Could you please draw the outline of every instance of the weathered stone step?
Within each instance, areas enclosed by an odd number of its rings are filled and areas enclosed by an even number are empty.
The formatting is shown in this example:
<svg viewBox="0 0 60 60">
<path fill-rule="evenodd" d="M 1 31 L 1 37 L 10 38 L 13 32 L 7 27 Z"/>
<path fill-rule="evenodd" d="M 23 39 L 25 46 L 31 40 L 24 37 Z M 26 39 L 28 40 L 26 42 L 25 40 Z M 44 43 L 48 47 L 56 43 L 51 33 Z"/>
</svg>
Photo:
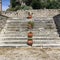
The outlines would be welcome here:
<svg viewBox="0 0 60 60">
<path fill-rule="evenodd" d="M 6 35 L 1 35 L 1 37 L 19 37 L 23 35 L 20 34 L 4 34 Z M 34 35 L 34 37 L 50 37 L 48 36 L 53 37 L 53 35 L 48 35 L 50 36 L 46 35 L 42 35 L 44 34 L 40 35 L 42 34 L 38 35 Z M 57 35 L 54 35 L 54 37 L 57 37 Z M 27 35 L 27 34 L 26 33 L 26 35 Z"/>
<path fill-rule="evenodd" d="M 23 39 L 25 40 L 21 39 L 18 39 L 14 40 L 0 40 L 0 42 L 27 42 L 27 40 Z"/>
<path fill-rule="evenodd" d="M 12 23 L 19 22 L 17 23 L 21 22 L 19 23 L 25 23 L 31 21 L 29 20 L 7 20 L 7 24 L 8 23 L 14 22 Z M 37 20 L 31 20 L 35 23 L 48 23 L 48 24 L 51 23 L 52 24 L 53 23 L 54 25 L 54 21 L 52 19 L 49 23 L 47 22 L 50 20 L 43 20 L 45 21 L 39 20 L 35 21 Z"/>
<path fill-rule="evenodd" d="M 16 31 L 12 29 L 19 29 L 21 27 L 8 27 L 7 26 L 6 31 L 10 31 L 11 30 Z"/>
<path fill-rule="evenodd" d="M 51 47 L 60 48 L 60 44 L 33 44 L 32 47 L 42 47 L 46 48 L 50 47 L 51 49 Z M 2 43 L 4 44 L 0 44 L 0 46 L 9 47 L 28 47 L 28 45 L 26 44 L 6 44 Z"/>
<path fill-rule="evenodd" d="M 34 33 L 38 33 L 36 34 L 44 32 L 45 33 L 51 33 L 51 32 L 56 33 L 58 32 L 55 31 L 53 32 L 53 30 L 51 31 L 45 30 L 41 31 L 33 29 L 34 30 L 30 30 Z M 4 31 L 7 33 L 16 33 L 21 32 L 19 31 Z M 30 31 L 25 31 L 25 29 L 20 29 L 21 31 L 22 33 L 22 31 L 24 32 L 28 32 Z"/>
<path fill-rule="evenodd" d="M 5 31 L 4 34 L 18 34 L 22 32 L 19 31 Z"/>
<path fill-rule="evenodd" d="M 33 44 L 60 44 L 60 42 L 33 42 Z M 0 43 L 9 44 L 27 44 L 27 40 L 26 42 L 2 42 Z"/>
<path fill-rule="evenodd" d="M 16 34 L 20 35 L 24 35 L 28 33 L 29 32 L 20 31 L 22 32 L 17 33 L 19 32 L 14 32 L 16 33 L 12 32 L 14 33 L 10 32 L 12 33 L 8 32 L 10 33 L 6 32 L 4 34 L 7 35 L 18 35 Z M 49 33 L 50 34 L 46 33 L 42 34 L 44 33 L 38 33 L 36 34 L 36 33 L 32 35 L 34 36 L 45 36 L 46 35 L 47 36 L 52 35 L 50 36 L 54 35 L 55 36 L 59 34 Z M 2 35 L 3 35 L 3 34 L 2 34 Z"/>
<path fill-rule="evenodd" d="M 2 37 L 4 38 L 1 37 L 0 39 L 3 40 L 27 40 L 27 37 Z"/>
<path fill-rule="evenodd" d="M 30 20 L 7 20 L 7 24 L 8 23 L 14 22 L 12 23 L 18 22 L 19 23 L 24 22 L 28 22 Z"/>
<path fill-rule="evenodd" d="M 40 47 L 47 47 L 45 48 L 50 47 L 55 47 L 56 49 L 56 47 L 60 48 L 60 44 L 34 44 L 31 46 Z"/>
<path fill-rule="evenodd" d="M 16 24 L 12 25 L 7 25 L 8 28 L 15 27 L 19 27 L 21 25 L 18 24 L 14 25 Z"/>
<path fill-rule="evenodd" d="M 11 26 L 15 25 L 19 24 L 17 25 L 26 24 L 24 25 L 28 24 L 28 22 L 22 23 L 24 22 L 8 22 L 10 23 L 7 22 L 8 27 L 10 25 Z M 40 23 L 42 22 L 38 23 L 40 22 L 34 22 L 34 25 L 36 26 L 43 26 L 47 24 L 45 23 Z M 56 26 L 52 23 L 48 23 L 47 25 L 50 25 L 54 27 Z M 44 25 L 42 25 L 42 24 L 43 24 Z"/>
<path fill-rule="evenodd" d="M 22 31 L 16 31 L 12 32 L 14 31 L 6 32 L 8 31 L 4 32 L 5 33 L 0 35 L 5 35 L 3 34 L 8 35 L 21 35 L 22 32 L 22 34 L 25 33 L 27 34 L 29 31 L 26 31 L 26 33 L 23 29 Z M 50 35 L 58 35 L 58 33 L 54 32 L 33 32 L 33 36 L 40 35 L 47 35 L 45 36 Z"/>
<path fill-rule="evenodd" d="M 33 37 L 33 40 L 60 40 L 60 38 L 58 37 Z M 0 39 L 7 40 L 16 40 L 21 39 L 24 40 L 22 39 L 26 40 L 24 39 L 28 40 L 27 39 L 26 35 L 25 37 L 0 37 Z"/>
<path fill-rule="evenodd" d="M 26 44 L 7 44 L 1 43 L 0 46 L 2 46 L 7 47 L 5 46 L 10 47 L 8 46 L 13 47 L 13 46 L 16 47 L 18 46 L 23 47 L 28 47 L 28 45 Z"/>
<path fill-rule="evenodd" d="M 58 40 L 56 39 L 60 40 L 60 38 L 58 37 L 33 37 L 33 40 Z"/>
<path fill-rule="evenodd" d="M 28 34 L 26 33 L 30 32 L 25 29 L 21 30 L 18 28 L 11 28 L 13 29 L 8 29 L 3 33 L 6 34 L 18 34 L 23 33 L 21 34 L 25 33 Z M 39 31 L 35 30 L 35 31 L 32 30 L 34 36 L 37 35 L 57 35 L 59 34 L 55 31 L 56 32 L 52 31 L 51 32 L 49 31 Z"/>
<path fill-rule="evenodd" d="M 6 35 L 1 35 L 1 37 L 21 37 L 23 35 L 19 34 L 19 35 L 8 34 Z"/>
<path fill-rule="evenodd" d="M 27 36 L 27 33 L 20 33 L 18 34 L 1 34 L 0 38 L 1 37 L 18 37 Z M 37 37 L 59 37 L 58 34 L 54 34 L 56 35 L 53 34 L 52 35 L 50 34 L 45 34 L 47 35 L 43 34 L 36 34 L 32 36 Z"/>
<path fill-rule="evenodd" d="M 44 36 L 40 37 L 34 37 L 33 35 L 33 38 L 60 38 L 58 37 L 42 37 Z M 27 38 L 27 36 L 23 37 L 12 37 L 8 36 L 10 37 L 2 37 L 5 38 Z M 2 38 L 1 36 L 0 38 Z"/>
<path fill-rule="evenodd" d="M 33 44 L 46 44 L 50 43 L 49 44 L 55 43 L 58 44 L 56 43 L 60 44 L 60 40 L 33 40 Z M 23 44 L 27 43 L 27 40 L 0 40 L 0 43 L 7 43 L 5 44 L 10 43 L 16 44 L 14 43 L 18 44 L 21 43 L 19 44 Z"/>
</svg>

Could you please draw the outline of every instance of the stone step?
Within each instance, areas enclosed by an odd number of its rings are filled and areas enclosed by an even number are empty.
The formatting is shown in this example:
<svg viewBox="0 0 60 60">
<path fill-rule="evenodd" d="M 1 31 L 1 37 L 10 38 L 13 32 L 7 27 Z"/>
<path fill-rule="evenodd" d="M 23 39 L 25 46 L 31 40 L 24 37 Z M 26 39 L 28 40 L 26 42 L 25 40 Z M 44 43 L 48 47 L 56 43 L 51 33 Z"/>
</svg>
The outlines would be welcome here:
<svg viewBox="0 0 60 60">
<path fill-rule="evenodd" d="M 60 48 L 60 44 L 33 44 L 32 47 L 42 47 L 46 48 L 50 47 L 51 49 L 51 47 Z M 6 44 L 2 43 L 1 45 L 0 43 L 0 48 L 1 46 L 6 47 L 28 47 L 30 45 L 24 44 Z"/>
<path fill-rule="evenodd" d="M 33 37 L 59 37 L 59 35 L 36 35 Z"/>
<path fill-rule="evenodd" d="M 7 37 L 2 37 L 4 36 L 0 37 L 1 38 L 27 38 L 27 36 L 23 37 L 17 37 L 19 36 L 15 37 L 9 37 L 11 36 Z M 60 38 L 60 37 L 42 37 L 44 36 L 40 37 L 37 37 L 33 36 L 33 38 Z"/>
<path fill-rule="evenodd" d="M 23 31 L 23 32 L 27 32 L 32 31 L 34 33 L 41 33 L 42 32 L 47 33 L 51 33 L 51 32 L 54 33 L 58 33 L 55 31 L 53 32 L 53 29 L 52 31 L 46 30 L 41 31 L 39 30 L 34 30 L 36 29 L 33 30 L 25 31 L 25 29 L 20 29 L 20 31 L 5 31 L 5 33 L 19 33 Z"/>
<path fill-rule="evenodd" d="M 27 36 L 27 33 L 22 33 L 18 34 L 1 34 L 0 37 L 18 37 Z M 46 35 L 42 34 L 36 34 L 32 36 L 37 37 L 59 37 L 58 34 L 54 34 L 56 35 L 52 34 L 53 35 L 50 34 L 48 35 L 47 33 Z"/>
<path fill-rule="evenodd" d="M 8 20 L 7 23 L 8 25 L 12 25 L 11 24 L 14 25 L 15 24 L 16 26 L 16 23 L 21 24 L 27 24 L 29 22 L 25 21 L 27 22 L 23 21 L 25 22 L 17 21 L 13 21 L 13 22 Z M 55 26 L 55 24 L 54 23 L 50 23 L 42 22 L 37 22 L 33 21 L 34 23 L 34 25 L 42 25 L 43 24 L 44 25 L 48 24 L 46 25 L 51 25 Z M 12 23 L 13 23 L 14 24 L 12 24 Z M 38 24 L 38 23 L 39 23 L 40 24 Z"/>
<path fill-rule="evenodd" d="M 28 34 L 28 32 L 22 32 L 24 31 L 17 33 L 5 33 L 0 35 L 1 36 L 19 36 L 20 34 L 20 36 L 24 35 L 27 36 Z M 57 32 L 57 34 L 53 33 L 48 33 L 50 34 L 46 33 L 42 34 L 44 33 L 36 33 L 32 35 L 35 36 L 44 36 L 48 37 L 49 36 L 54 37 L 52 36 L 56 37 L 54 36 L 58 37 L 59 36 Z"/>
<path fill-rule="evenodd" d="M 28 47 L 28 45 L 26 44 L 7 44 L 1 43 L 0 46 L 6 47 L 10 47 L 8 46 L 13 47 L 19 47 L 17 46 L 24 47 Z"/>
<path fill-rule="evenodd" d="M 58 37 L 33 37 L 33 40 L 60 40 L 60 38 Z"/>
<path fill-rule="evenodd" d="M 17 23 L 25 22 L 23 23 L 30 21 L 28 20 L 7 20 L 7 23 L 12 23 L 10 22 L 14 23 L 18 22 Z"/>
<path fill-rule="evenodd" d="M 18 34 L 22 32 L 19 31 L 5 31 L 6 34 Z"/>
<path fill-rule="evenodd" d="M 39 34 L 40 32 L 40 34 L 44 32 L 45 34 L 49 33 L 47 34 L 58 34 L 57 30 L 49 30 L 51 29 L 47 30 L 43 30 L 35 29 L 30 30 L 26 28 L 6 28 L 5 31 L 5 33 L 9 33 L 13 32 L 11 33 L 18 32 L 23 32 L 21 31 L 26 32 L 31 31 L 35 34 Z"/>
<path fill-rule="evenodd" d="M 29 26 L 7 26 L 6 29 L 18 28 L 27 28 Z M 48 29 L 52 30 L 56 30 L 54 29 L 58 30 L 57 29 L 53 27 L 52 29 L 51 29 L 48 27 L 46 28 L 40 25 L 41 26 L 37 26 L 37 25 L 32 28 L 35 29 L 37 28 L 39 31 L 39 28 L 43 28 L 41 27 L 45 28 L 46 31 Z M 2 24 L 2 26 L 3 26 L 3 25 Z"/>
<path fill-rule="evenodd" d="M 14 27 L 12 28 L 16 27 L 19 28 L 21 26 L 19 25 L 7 25 L 7 28 L 11 28 Z"/>
<path fill-rule="evenodd" d="M 44 32 L 44 35 L 43 32 L 36 31 L 32 31 L 34 36 L 59 36 L 57 32 L 48 32 L 50 31 Z M 6 35 L 10 36 L 8 35 L 18 35 L 16 34 L 21 35 L 25 35 L 26 33 L 26 36 L 29 31 L 26 31 L 22 30 L 24 31 L 20 30 L 22 31 L 14 30 L 16 31 L 12 30 L 14 31 L 5 31 L 4 34 L 0 35 L 1 36 Z"/>
<path fill-rule="evenodd" d="M 33 40 L 33 44 L 49 44 L 47 43 L 52 44 L 53 43 L 60 44 L 60 40 Z M 4 43 L 8 44 L 6 43 L 10 44 L 9 43 L 17 44 L 21 43 L 19 44 L 23 44 L 27 43 L 27 40 L 0 40 L 0 43 Z"/>
<path fill-rule="evenodd" d="M 57 29 L 53 28 L 55 29 L 42 29 L 40 26 L 39 28 L 35 27 L 31 30 L 34 31 L 41 31 L 39 32 L 44 31 L 50 31 L 57 32 Z M 9 30 L 14 28 L 18 29 L 22 29 L 21 30 L 25 29 L 30 30 L 26 27 L 22 27 L 18 26 L 19 27 L 16 26 L 14 27 L 7 27 L 4 29 Z"/>
<path fill-rule="evenodd" d="M 19 37 L 23 35 L 20 34 L 4 34 L 6 35 L 1 35 L 0 37 Z M 53 37 L 57 37 L 57 35 L 46 35 L 40 34 L 38 35 L 34 35 L 34 37 L 50 37 L 48 36 Z M 26 33 L 26 35 L 27 35 L 27 34 Z"/>
<path fill-rule="evenodd" d="M 24 19 L 17 19 L 19 18 L 13 19 L 13 18 L 8 20 L 11 20 L 9 21 L 16 20 L 20 20 L 23 21 L 21 20 L 26 21 L 30 20 L 35 21 L 53 21 L 53 19 L 46 19 L 48 18 L 42 19 L 45 17 L 41 18 L 37 17 L 36 19 L 35 17 L 31 19 L 22 18 Z M 38 20 L 38 18 L 39 18 L 39 19 Z"/>
<path fill-rule="evenodd" d="M 43 31 L 36 30 L 32 30 L 20 29 L 18 27 L 19 31 L 15 31 L 14 29 L 14 32 L 12 27 L 12 31 L 8 31 L 8 30 L 4 32 L 7 33 L 19 33 L 17 32 L 21 33 L 23 30 L 23 32 L 27 32 L 31 31 L 36 34 L 39 34 L 40 32 L 40 34 L 44 32 L 45 33 L 50 33 L 55 34 L 53 33 L 57 34 L 57 32 L 52 30 L 53 31 L 47 30 L 41 30 Z M 16 27 L 16 29 L 17 29 L 17 28 Z"/>
<path fill-rule="evenodd" d="M 34 37 L 31 39 L 36 40 L 60 40 L 60 38 L 58 37 Z M 23 40 L 27 39 L 25 40 L 29 39 L 25 36 L 26 37 L 0 37 L 0 39 L 7 40 L 20 40 L 21 38 L 21 40 L 25 39 Z"/>
<path fill-rule="evenodd" d="M 19 20 L 14 21 L 16 20 L 12 21 L 14 20 L 10 21 L 8 19 L 7 24 L 10 25 L 12 24 L 13 25 L 17 23 L 20 24 L 27 24 L 29 22 L 27 21 L 17 21 Z M 34 25 L 37 26 L 41 26 L 50 25 L 54 27 L 55 27 L 55 24 L 54 23 L 50 23 L 40 22 L 35 22 L 34 20 Z"/>
<path fill-rule="evenodd" d="M 19 25 L 20 26 L 17 25 L 15 26 L 9 26 L 5 27 L 8 29 L 9 28 L 27 28 L 29 26 L 25 26 Z M 35 27 L 32 29 L 40 28 L 44 26 L 39 25 L 41 26 L 36 26 L 38 25 L 34 26 Z M 46 27 L 44 27 L 44 28 L 45 28 Z M 49 29 L 49 28 L 48 27 L 48 29 Z M 54 29 L 54 28 L 53 27 L 53 29 Z"/>
<path fill-rule="evenodd" d="M 52 41 L 54 42 L 33 42 L 33 44 L 60 44 L 60 42 Z M 9 44 L 17 44 L 15 45 L 20 44 L 27 44 L 27 40 L 26 42 L 0 42 L 0 43 Z"/>
<path fill-rule="evenodd" d="M 34 44 L 31 46 L 40 47 L 44 47 L 48 48 L 51 47 L 49 48 L 53 47 L 58 48 L 56 47 L 60 48 L 60 44 Z"/>
<path fill-rule="evenodd" d="M 19 32 L 20 27 L 10 27 L 12 28 L 8 28 L 4 29 L 7 31 L 17 31 L 18 30 Z"/>
</svg>

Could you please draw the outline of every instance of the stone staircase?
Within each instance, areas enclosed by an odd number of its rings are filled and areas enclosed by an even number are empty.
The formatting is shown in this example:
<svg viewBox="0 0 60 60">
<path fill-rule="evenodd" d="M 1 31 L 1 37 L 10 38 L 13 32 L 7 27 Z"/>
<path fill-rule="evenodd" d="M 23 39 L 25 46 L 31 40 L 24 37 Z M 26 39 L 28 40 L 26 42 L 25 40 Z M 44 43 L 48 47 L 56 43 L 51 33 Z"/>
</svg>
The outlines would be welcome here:
<svg viewBox="0 0 60 60">
<path fill-rule="evenodd" d="M 9 46 L 8 47 L 14 46 L 12 47 L 27 47 L 28 46 L 27 43 L 28 37 L 27 39 L 27 34 L 29 31 L 27 28 L 27 22 L 31 20 L 26 19 L 24 20 L 23 20 L 16 18 L 12 19 L 7 20 L 5 26 L 1 32 L 0 37 L 0 46 L 7 46 L 5 47 Z M 54 22 L 52 18 L 48 19 L 46 18 L 42 19 L 44 18 L 38 18 L 40 19 L 35 18 L 35 20 L 33 17 L 32 21 L 34 21 L 34 27 L 31 31 L 33 32 L 33 45 L 31 46 L 37 47 L 35 46 L 40 47 L 60 47 L 60 39 L 55 26 Z"/>
</svg>

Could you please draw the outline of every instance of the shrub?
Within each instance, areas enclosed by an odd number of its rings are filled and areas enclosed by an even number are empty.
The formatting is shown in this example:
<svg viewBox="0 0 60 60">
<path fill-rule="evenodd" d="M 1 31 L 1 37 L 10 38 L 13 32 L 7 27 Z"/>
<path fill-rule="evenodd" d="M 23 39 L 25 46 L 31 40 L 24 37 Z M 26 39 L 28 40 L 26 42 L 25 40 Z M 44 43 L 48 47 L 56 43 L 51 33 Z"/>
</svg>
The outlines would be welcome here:
<svg viewBox="0 0 60 60">
<path fill-rule="evenodd" d="M 33 9 L 40 9 L 41 8 L 41 4 L 40 2 L 41 1 L 33 0 L 31 5 Z"/>
</svg>

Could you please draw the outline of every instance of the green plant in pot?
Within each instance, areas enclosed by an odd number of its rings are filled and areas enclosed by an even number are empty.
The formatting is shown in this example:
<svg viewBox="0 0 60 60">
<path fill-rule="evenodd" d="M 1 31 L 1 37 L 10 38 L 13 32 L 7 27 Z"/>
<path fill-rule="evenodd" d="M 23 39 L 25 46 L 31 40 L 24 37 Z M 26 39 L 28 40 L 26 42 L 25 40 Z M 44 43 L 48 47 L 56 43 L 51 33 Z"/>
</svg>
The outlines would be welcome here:
<svg viewBox="0 0 60 60">
<path fill-rule="evenodd" d="M 34 26 L 34 22 L 30 21 L 28 23 L 28 29 L 32 29 Z"/>
<path fill-rule="evenodd" d="M 28 38 L 27 43 L 29 46 L 32 46 L 33 43 L 33 39 L 32 38 Z"/>
</svg>

